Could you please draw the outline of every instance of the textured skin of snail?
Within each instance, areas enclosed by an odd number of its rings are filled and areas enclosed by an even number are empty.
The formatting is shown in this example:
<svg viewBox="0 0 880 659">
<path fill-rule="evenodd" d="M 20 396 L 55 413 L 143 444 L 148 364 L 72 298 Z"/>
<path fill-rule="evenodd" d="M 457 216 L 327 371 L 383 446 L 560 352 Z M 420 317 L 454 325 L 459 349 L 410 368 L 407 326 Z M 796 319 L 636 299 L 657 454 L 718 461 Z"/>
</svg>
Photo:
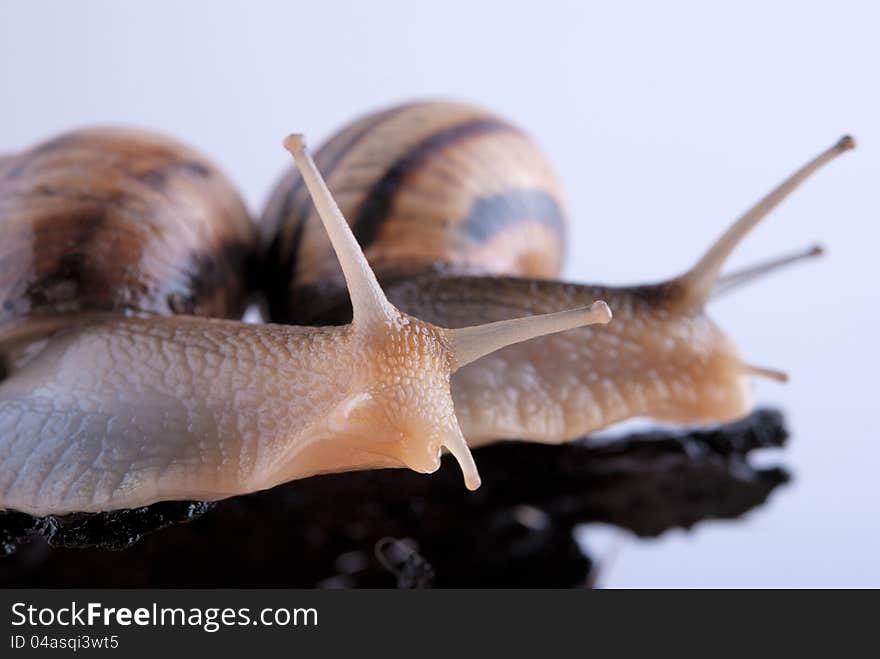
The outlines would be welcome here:
<svg viewBox="0 0 880 659">
<path fill-rule="evenodd" d="M 462 369 L 453 378 L 453 398 L 462 429 L 471 446 L 506 437 L 551 442 L 565 441 L 636 415 L 689 423 L 741 418 L 750 408 L 747 374 L 735 347 L 703 310 L 703 301 L 677 279 L 655 285 L 616 288 L 558 282 L 565 240 L 566 215 L 559 185 L 549 164 L 531 140 L 517 128 L 482 109 L 456 103 L 428 102 L 400 106 L 369 115 L 339 130 L 316 154 L 316 161 L 391 300 L 403 310 L 449 328 L 568 308 L 599 299 L 607 300 L 616 317 L 608 326 L 580 328 L 504 349 Z M 349 312 L 339 270 L 298 174 L 292 170 L 277 184 L 260 223 L 268 268 L 269 316 L 274 321 L 316 325 L 345 321 Z"/>
</svg>

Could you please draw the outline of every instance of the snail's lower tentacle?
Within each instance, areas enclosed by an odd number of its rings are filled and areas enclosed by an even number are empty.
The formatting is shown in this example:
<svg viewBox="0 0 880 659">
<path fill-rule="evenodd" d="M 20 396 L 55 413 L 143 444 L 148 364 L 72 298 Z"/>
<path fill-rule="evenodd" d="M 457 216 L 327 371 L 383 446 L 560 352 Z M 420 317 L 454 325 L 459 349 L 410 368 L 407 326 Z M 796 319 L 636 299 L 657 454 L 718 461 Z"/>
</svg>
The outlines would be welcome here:
<svg viewBox="0 0 880 659">
<path fill-rule="evenodd" d="M 820 245 L 815 245 L 809 248 L 764 261 L 720 276 L 716 282 L 710 295 L 710 299 L 714 300 L 755 280 L 789 266 L 825 255 L 825 249 Z"/>
</svg>

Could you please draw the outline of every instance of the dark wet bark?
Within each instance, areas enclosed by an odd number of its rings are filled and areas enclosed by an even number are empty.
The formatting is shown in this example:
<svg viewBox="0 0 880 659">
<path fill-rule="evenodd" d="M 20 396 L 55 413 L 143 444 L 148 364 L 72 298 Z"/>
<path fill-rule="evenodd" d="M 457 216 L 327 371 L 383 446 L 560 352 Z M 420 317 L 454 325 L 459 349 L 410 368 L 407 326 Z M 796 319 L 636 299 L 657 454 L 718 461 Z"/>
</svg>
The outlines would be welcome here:
<svg viewBox="0 0 880 659">
<path fill-rule="evenodd" d="M 505 442 L 475 451 L 484 483 L 475 494 L 464 489 L 457 465 L 447 458 L 439 472 L 428 477 L 403 470 L 372 471 L 317 477 L 280 486 L 269 491 L 210 504 L 170 501 L 134 510 L 35 519 L 19 513 L 0 513 L 0 566 L 0 586 L 62 586 L 277 587 L 577 586 L 590 583 L 592 561 L 579 550 L 572 533 L 576 526 L 596 522 L 612 524 L 640 536 L 655 536 L 670 528 L 689 528 L 704 519 L 734 519 L 764 503 L 773 490 L 790 479 L 783 467 L 755 468 L 746 460 L 753 449 L 782 446 L 787 436 L 782 415 L 762 409 L 741 422 L 689 433 L 659 431 L 627 436 L 599 446 L 583 441 L 557 446 Z"/>
</svg>

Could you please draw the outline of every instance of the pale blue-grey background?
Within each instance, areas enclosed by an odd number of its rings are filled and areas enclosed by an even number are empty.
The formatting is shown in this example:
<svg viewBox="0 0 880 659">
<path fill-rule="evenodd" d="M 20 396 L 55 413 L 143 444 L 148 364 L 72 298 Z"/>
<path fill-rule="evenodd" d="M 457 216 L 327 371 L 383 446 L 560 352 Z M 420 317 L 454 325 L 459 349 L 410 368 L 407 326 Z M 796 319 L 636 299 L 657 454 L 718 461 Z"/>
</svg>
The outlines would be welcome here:
<svg viewBox="0 0 880 659">
<path fill-rule="evenodd" d="M 787 272 L 722 300 L 711 310 L 752 362 L 790 370 L 791 384 L 755 383 L 757 400 L 785 408 L 793 434 L 790 448 L 772 458 L 791 465 L 797 479 L 742 523 L 703 523 L 691 534 L 669 533 L 653 543 L 624 540 L 616 558 L 600 576 L 607 586 L 880 585 L 878 393 L 878 176 L 880 172 L 879 11 L 871 2 L 775 2 L 697 3 L 461 1 L 275 2 L 97 2 L 0 0 L 0 151 L 18 149 L 72 126 L 100 122 L 137 124 L 167 131 L 208 152 L 227 170 L 256 210 L 288 160 L 278 142 L 287 131 L 303 131 L 317 141 L 360 112 L 413 97 L 440 96 L 474 100 L 500 112 L 527 128 L 546 149 L 566 185 L 574 222 L 567 276 L 575 280 L 620 283 L 664 277 L 689 265 L 730 219 L 801 162 L 849 131 L 861 145 L 814 179 L 749 239 L 733 260 L 741 264 L 821 240 L 830 250 L 829 258 Z"/>
</svg>

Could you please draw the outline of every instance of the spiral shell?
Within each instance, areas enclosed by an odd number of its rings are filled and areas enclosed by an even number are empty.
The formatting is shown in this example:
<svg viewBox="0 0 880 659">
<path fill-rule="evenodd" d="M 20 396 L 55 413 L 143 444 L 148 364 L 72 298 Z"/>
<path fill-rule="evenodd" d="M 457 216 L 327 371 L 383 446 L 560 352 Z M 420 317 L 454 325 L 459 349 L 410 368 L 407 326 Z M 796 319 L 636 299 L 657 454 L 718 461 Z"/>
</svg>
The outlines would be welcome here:
<svg viewBox="0 0 880 659">
<path fill-rule="evenodd" d="M 146 132 L 116 128 L 93 128 L 66 133 L 19 154 L 0 159 L 0 232 L 5 236 L 0 247 L 0 340 L 35 331 L 39 324 L 63 318 L 73 321 L 84 311 L 179 313 L 226 317 L 240 316 L 247 294 L 246 272 L 255 246 L 255 229 L 241 198 L 226 177 L 202 155 L 170 139 Z"/>
<path fill-rule="evenodd" d="M 344 127 L 328 140 L 315 155 L 317 163 L 375 272 L 381 277 L 422 271 L 427 268 L 476 273 L 517 275 L 540 278 L 553 277 L 559 274 L 564 246 L 566 218 L 560 186 L 550 164 L 532 140 L 515 126 L 477 107 L 453 102 L 420 102 L 373 113 Z M 341 286 L 341 272 L 299 175 L 291 169 L 276 185 L 264 212 L 261 224 L 267 294 L 271 320 L 294 323 L 302 319 L 299 311 L 326 288 Z"/>
</svg>

